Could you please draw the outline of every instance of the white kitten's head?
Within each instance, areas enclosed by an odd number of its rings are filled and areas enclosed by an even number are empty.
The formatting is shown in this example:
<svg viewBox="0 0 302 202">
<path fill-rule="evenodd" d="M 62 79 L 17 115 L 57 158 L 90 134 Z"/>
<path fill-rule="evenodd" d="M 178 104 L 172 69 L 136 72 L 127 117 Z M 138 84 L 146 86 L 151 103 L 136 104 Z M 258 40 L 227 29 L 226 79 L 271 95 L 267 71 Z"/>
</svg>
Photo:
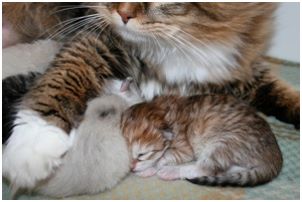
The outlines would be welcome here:
<svg viewBox="0 0 302 202">
<path fill-rule="evenodd" d="M 113 94 L 118 96 L 123 99 L 127 102 L 129 106 L 142 102 L 143 100 L 141 93 L 135 82 L 132 80 L 133 79 L 129 77 L 124 80 L 112 79 L 110 79 L 106 80 L 105 87 L 105 93 L 108 94 Z"/>
</svg>

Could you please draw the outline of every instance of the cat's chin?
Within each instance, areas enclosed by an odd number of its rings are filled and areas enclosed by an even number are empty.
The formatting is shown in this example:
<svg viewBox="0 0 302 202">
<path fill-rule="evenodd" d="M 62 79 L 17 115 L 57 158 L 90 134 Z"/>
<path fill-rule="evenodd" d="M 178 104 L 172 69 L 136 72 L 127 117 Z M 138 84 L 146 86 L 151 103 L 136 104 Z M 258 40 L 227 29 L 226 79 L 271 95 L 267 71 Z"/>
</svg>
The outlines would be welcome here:
<svg viewBox="0 0 302 202">
<path fill-rule="evenodd" d="M 133 30 L 129 28 L 122 26 L 115 26 L 115 32 L 119 35 L 126 41 L 131 42 L 131 43 L 140 45 L 141 44 L 148 43 L 148 39 L 150 42 L 150 36 L 144 34 L 138 31 Z"/>
</svg>

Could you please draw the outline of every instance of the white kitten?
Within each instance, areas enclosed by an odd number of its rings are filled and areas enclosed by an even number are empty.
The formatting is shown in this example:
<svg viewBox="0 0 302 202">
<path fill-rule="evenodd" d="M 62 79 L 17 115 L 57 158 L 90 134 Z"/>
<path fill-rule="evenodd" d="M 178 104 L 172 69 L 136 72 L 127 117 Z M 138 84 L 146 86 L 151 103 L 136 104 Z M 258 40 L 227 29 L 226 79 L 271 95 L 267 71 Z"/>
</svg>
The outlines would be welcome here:
<svg viewBox="0 0 302 202">
<path fill-rule="evenodd" d="M 53 175 L 42 183 L 37 189 L 38 192 L 53 197 L 60 197 L 83 194 L 91 194 L 103 191 L 114 186 L 130 172 L 130 161 L 126 143 L 120 129 L 120 120 L 122 112 L 130 105 L 140 101 L 139 93 L 136 90 L 135 86 L 131 84 L 131 80 L 128 79 L 124 81 L 116 80 L 107 80 L 107 93 L 89 102 L 83 120 L 77 129 L 72 130 L 71 135 L 73 139 L 73 146 L 66 154 L 63 159 L 62 164 Z"/>
</svg>

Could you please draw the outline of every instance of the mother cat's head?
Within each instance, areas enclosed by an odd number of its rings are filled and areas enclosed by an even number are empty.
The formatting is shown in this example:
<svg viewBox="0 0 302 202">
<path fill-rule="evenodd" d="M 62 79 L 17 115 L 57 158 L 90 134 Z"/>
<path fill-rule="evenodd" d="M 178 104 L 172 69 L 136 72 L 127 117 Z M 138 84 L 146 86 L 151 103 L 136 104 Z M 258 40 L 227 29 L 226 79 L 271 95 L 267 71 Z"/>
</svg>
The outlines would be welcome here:
<svg viewBox="0 0 302 202">
<path fill-rule="evenodd" d="M 209 44 L 220 44 L 232 48 L 239 48 L 243 55 L 245 51 L 261 52 L 266 43 L 271 31 L 271 20 L 272 14 L 276 7 L 276 3 L 195 3 L 167 2 L 163 3 L 157 2 L 150 2 L 148 3 L 89 3 L 93 10 L 99 13 L 102 19 L 102 25 L 107 24 L 114 28 L 124 39 L 132 42 L 142 44 L 142 42 L 149 43 L 151 39 L 155 43 L 165 43 L 166 45 L 191 46 L 198 44 L 206 46 Z"/>
</svg>

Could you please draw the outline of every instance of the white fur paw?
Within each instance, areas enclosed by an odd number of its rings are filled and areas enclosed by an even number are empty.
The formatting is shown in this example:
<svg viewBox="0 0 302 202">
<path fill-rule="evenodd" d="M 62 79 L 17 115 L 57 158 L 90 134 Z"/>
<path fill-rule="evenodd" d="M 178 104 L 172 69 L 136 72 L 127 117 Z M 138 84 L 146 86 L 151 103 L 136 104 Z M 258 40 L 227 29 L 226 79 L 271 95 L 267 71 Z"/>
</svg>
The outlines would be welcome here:
<svg viewBox="0 0 302 202">
<path fill-rule="evenodd" d="M 169 154 L 167 151 L 166 154 L 158 161 L 156 165 L 157 165 L 157 169 L 158 167 L 159 169 L 165 166 L 171 166 L 176 165 L 176 163 L 173 157 L 173 155 L 169 155 Z"/>
<path fill-rule="evenodd" d="M 3 163 L 2 170 L 4 177 L 8 178 L 13 185 L 19 188 L 34 188 L 38 181 L 47 178 L 54 170 L 57 167 L 61 164 L 61 158 L 71 145 L 68 135 L 61 129 L 51 125 L 41 118 L 40 118 L 38 114 L 31 110 L 22 110 L 17 113 L 17 117 L 14 123 L 15 125 L 13 132 L 7 143 L 2 156 Z"/>
<path fill-rule="evenodd" d="M 149 177 L 150 177 L 156 174 L 157 170 L 156 168 L 152 167 L 150 168 L 149 168 L 145 170 L 139 172 L 135 172 L 135 176 L 136 175 L 140 177 L 146 177 L 144 178 Z"/>
<path fill-rule="evenodd" d="M 158 175 L 160 179 L 167 180 L 175 180 L 180 179 L 180 169 L 178 167 L 174 166 L 165 166 L 161 168 L 157 173 L 157 175 Z"/>
</svg>

